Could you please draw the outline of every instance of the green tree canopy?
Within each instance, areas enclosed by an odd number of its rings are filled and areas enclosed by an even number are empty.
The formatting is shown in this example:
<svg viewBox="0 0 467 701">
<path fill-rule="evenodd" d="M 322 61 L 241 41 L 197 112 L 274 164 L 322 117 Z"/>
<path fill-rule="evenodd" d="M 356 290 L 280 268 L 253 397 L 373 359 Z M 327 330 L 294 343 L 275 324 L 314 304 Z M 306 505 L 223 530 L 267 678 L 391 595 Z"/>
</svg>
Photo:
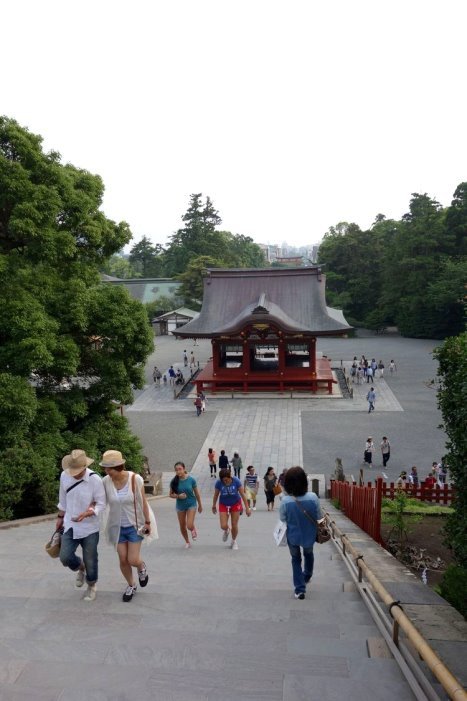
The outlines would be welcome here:
<svg viewBox="0 0 467 701">
<path fill-rule="evenodd" d="M 100 284 L 99 270 L 108 258 L 131 240 L 128 224 L 111 222 L 101 211 L 103 184 L 100 178 L 69 164 L 62 166 L 58 153 L 43 153 L 40 138 L 6 117 L 0 117 L 0 269 L 2 284 L 0 291 L 0 430 L 0 473 L 1 485 L 12 485 L 0 500 L 0 518 L 28 515 L 49 509 L 54 502 L 61 455 L 76 447 L 83 447 L 95 458 L 105 449 L 134 443 L 125 420 L 118 422 L 112 401 L 127 403 L 132 401 L 132 388 L 142 386 L 144 361 L 154 345 L 143 306 L 130 298 L 124 289 Z M 137 469 L 142 460 L 139 448 L 132 453 L 133 466 Z M 78 443 L 82 436 L 92 436 L 85 445 Z"/>
</svg>

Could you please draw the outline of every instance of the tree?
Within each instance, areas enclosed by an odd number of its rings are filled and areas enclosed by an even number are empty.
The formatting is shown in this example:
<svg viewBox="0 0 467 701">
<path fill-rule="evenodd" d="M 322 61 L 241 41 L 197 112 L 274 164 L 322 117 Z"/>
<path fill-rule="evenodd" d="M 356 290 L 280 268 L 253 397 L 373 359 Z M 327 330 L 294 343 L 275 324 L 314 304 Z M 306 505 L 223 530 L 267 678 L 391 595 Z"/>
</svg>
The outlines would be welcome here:
<svg viewBox="0 0 467 701">
<path fill-rule="evenodd" d="M 118 433 L 118 446 L 131 444 L 133 464 L 137 470 L 142 458 L 125 420 L 117 420 L 113 400 L 127 404 L 133 399 L 132 387 L 142 387 L 144 361 L 154 345 L 143 306 L 130 298 L 125 289 L 100 284 L 99 270 L 108 258 L 131 240 L 128 224 L 111 222 L 101 211 L 103 184 L 99 177 L 68 164 L 62 166 L 58 153 L 43 153 L 40 137 L 19 126 L 14 120 L 0 117 L 0 271 L 2 282 L 0 290 L 0 429 L 0 469 L 0 482 L 8 487 L 0 499 L 0 518 L 29 515 L 50 509 L 55 501 L 61 455 L 76 447 L 82 447 L 95 458 L 110 446 Z"/>
<path fill-rule="evenodd" d="M 456 498 L 453 504 L 454 512 L 449 518 L 445 530 L 447 537 L 447 544 L 452 548 L 457 564 L 448 568 L 441 584 L 441 593 L 466 616 L 467 606 L 465 594 L 467 582 L 467 474 L 465 461 L 467 453 L 467 436 L 465 428 L 467 424 L 467 333 L 463 332 L 460 336 L 447 338 L 444 345 L 436 349 L 434 354 L 439 363 L 440 388 L 438 392 L 438 402 L 443 418 L 443 427 L 448 437 L 446 461 L 448 465 L 452 481 L 456 490 Z"/>
<path fill-rule="evenodd" d="M 121 279 L 133 279 L 142 277 L 141 273 L 137 271 L 134 265 L 130 262 L 128 258 L 122 255 L 117 254 L 112 256 L 100 267 L 100 272 L 101 272 L 107 275 Z"/>
<path fill-rule="evenodd" d="M 160 277 L 163 273 L 163 258 L 161 254 L 163 250 L 161 244 L 152 245 L 149 239 L 144 235 L 140 242 L 136 243 L 131 249 L 129 259 L 135 269 L 143 278 Z"/>
<path fill-rule="evenodd" d="M 197 256 L 190 262 L 186 271 L 177 277 L 182 283 L 179 290 L 179 294 L 183 297 L 185 303 L 188 307 L 196 310 L 200 309 L 203 296 L 203 281 L 205 269 L 209 267 L 225 267 L 223 262 L 209 256 Z"/>
</svg>

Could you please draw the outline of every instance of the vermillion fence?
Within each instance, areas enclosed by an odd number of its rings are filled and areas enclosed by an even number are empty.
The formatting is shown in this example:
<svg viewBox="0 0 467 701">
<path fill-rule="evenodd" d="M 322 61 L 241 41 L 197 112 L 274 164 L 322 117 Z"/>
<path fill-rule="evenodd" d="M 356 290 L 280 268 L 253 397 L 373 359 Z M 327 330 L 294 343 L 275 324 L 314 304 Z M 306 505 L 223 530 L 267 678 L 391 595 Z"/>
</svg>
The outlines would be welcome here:
<svg viewBox="0 0 467 701">
<path fill-rule="evenodd" d="M 424 502 L 449 505 L 454 501 L 455 495 L 455 490 L 449 485 L 438 486 L 433 487 L 425 484 L 425 482 L 421 482 L 418 486 L 407 484 L 402 486 L 408 497 L 420 500 Z M 383 482 L 382 489 L 382 493 L 383 497 L 393 499 L 394 496 L 401 487 L 399 484 L 391 482 L 389 485 Z"/>
<path fill-rule="evenodd" d="M 369 535 L 378 543 L 382 544 L 381 533 L 381 525 L 382 479 L 378 479 L 375 487 L 370 484 L 366 486 L 359 486 L 354 483 L 342 482 L 331 480 L 331 498 L 339 501 L 340 508 L 345 515 Z"/>
<path fill-rule="evenodd" d="M 392 482 L 388 485 L 379 477 L 373 485 L 370 481 L 366 486 L 353 483 L 331 480 L 330 497 L 339 501 L 339 505 L 344 514 L 377 542 L 381 544 L 381 507 L 383 498 L 393 499 L 398 490 L 403 489 L 408 497 L 431 503 L 450 505 L 455 497 L 455 490 L 449 485 L 431 487 L 422 482 L 416 487 L 408 483 L 402 487 Z"/>
</svg>

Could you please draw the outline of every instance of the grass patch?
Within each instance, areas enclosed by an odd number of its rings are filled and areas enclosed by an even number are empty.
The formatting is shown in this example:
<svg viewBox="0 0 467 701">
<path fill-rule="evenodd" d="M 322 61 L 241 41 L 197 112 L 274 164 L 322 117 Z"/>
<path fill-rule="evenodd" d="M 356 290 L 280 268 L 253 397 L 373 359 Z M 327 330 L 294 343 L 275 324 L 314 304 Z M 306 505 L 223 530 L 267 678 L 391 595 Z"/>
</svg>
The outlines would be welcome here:
<svg viewBox="0 0 467 701">
<path fill-rule="evenodd" d="M 413 499 L 407 499 L 406 503 L 403 510 L 404 514 L 434 515 L 446 516 L 453 513 L 454 509 L 449 506 L 428 503 Z M 392 509 L 389 504 L 393 501 L 389 499 L 383 499 L 382 506 L 382 513 L 390 513 Z"/>
</svg>

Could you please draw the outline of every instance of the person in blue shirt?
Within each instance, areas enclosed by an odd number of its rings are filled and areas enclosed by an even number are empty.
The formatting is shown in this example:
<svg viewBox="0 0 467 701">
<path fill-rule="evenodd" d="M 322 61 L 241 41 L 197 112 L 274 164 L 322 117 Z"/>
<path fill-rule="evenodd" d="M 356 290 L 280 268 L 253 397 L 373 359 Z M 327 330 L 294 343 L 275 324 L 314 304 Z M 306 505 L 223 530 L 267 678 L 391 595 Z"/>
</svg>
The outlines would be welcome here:
<svg viewBox="0 0 467 701">
<path fill-rule="evenodd" d="M 287 542 L 291 556 L 294 590 L 295 599 L 305 599 L 306 584 L 312 579 L 314 562 L 313 548 L 317 535 L 317 526 L 315 522 L 321 518 L 321 511 L 318 497 L 313 493 L 308 491 L 308 483 L 307 476 L 303 468 L 296 466 L 288 469 L 285 476 L 284 487 L 286 493 L 283 497 L 280 507 L 280 521 L 287 523 Z M 302 571 L 302 550 L 304 565 Z"/>
<path fill-rule="evenodd" d="M 185 541 L 185 548 L 189 549 L 191 546 L 188 535 L 188 531 L 191 531 L 192 539 L 194 542 L 198 536 L 196 528 L 194 523 L 196 512 L 202 513 L 202 505 L 199 491 L 196 480 L 186 471 L 185 463 L 180 461 L 174 464 L 175 475 L 170 484 L 170 491 L 169 496 L 176 500 L 176 510 L 181 534 Z"/>
<path fill-rule="evenodd" d="M 230 530 L 232 535 L 231 548 L 238 551 L 237 539 L 239 518 L 243 509 L 242 501 L 245 507 L 245 512 L 248 517 L 252 514 L 244 492 L 241 481 L 236 477 L 232 477 L 229 469 L 224 468 L 219 471 L 219 480 L 216 481 L 213 498 L 212 513 L 217 514 L 217 502 L 219 499 L 219 508 L 220 526 L 223 531 L 223 541 L 227 542 Z M 231 520 L 231 528 L 229 528 L 229 515 Z"/>
</svg>

